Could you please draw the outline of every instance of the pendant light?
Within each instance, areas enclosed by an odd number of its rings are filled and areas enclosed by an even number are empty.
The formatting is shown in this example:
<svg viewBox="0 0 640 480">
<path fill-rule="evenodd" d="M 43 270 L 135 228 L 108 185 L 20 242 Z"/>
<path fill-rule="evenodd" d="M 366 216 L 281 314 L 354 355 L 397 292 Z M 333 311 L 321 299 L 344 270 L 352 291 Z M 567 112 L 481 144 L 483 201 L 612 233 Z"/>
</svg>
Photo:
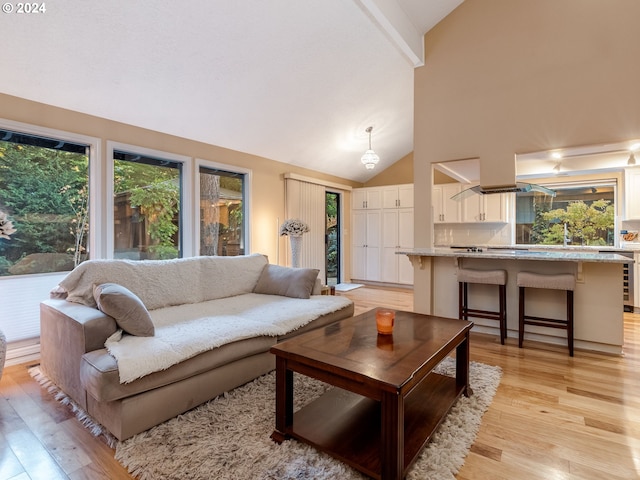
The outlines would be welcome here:
<svg viewBox="0 0 640 480">
<path fill-rule="evenodd" d="M 361 161 L 365 166 L 367 170 L 373 169 L 379 161 L 379 156 L 372 150 L 371 145 L 371 134 L 373 127 L 371 126 L 365 129 L 369 136 L 369 149 L 365 152 L 361 158 Z"/>
</svg>

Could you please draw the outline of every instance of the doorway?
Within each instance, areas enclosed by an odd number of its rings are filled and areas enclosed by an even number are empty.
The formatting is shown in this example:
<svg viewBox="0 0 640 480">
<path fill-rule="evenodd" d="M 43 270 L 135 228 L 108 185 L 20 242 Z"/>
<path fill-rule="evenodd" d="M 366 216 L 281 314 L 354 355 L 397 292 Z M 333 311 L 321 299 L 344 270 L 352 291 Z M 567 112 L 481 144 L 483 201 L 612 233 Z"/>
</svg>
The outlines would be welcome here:
<svg viewBox="0 0 640 480">
<path fill-rule="evenodd" d="M 326 191 L 325 196 L 325 210 L 326 214 L 325 235 L 325 249 L 326 285 L 335 285 L 340 283 L 341 273 L 340 269 L 342 254 L 341 256 L 340 231 L 341 220 L 340 215 L 340 195 L 335 192 Z"/>
</svg>

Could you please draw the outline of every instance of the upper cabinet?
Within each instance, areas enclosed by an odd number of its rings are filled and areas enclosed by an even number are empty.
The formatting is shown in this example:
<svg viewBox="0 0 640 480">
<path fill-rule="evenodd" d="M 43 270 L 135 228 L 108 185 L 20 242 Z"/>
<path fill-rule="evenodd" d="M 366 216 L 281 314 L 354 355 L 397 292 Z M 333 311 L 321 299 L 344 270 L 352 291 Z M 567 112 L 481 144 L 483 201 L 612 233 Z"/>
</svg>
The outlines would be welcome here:
<svg viewBox="0 0 640 480">
<path fill-rule="evenodd" d="M 392 208 L 410 208 L 414 207 L 413 194 L 414 191 L 413 184 L 406 184 L 402 185 L 398 185 L 382 187 L 382 198 L 383 208 L 387 209 Z"/>
<path fill-rule="evenodd" d="M 433 223 L 456 223 L 461 221 L 461 202 L 450 198 L 461 191 L 461 184 L 457 183 L 451 183 L 447 184 L 442 184 L 434 185 L 432 191 Z"/>
<path fill-rule="evenodd" d="M 625 197 L 625 213 L 624 218 L 627 220 L 640 220 L 640 167 L 634 167 L 625 169 L 625 183 L 624 187 Z"/>
<path fill-rule="evenodd" d="M 434 223 L 474 223 L 483 222 L 508 223 L 508 207 L 509 203 L 508 194 L 478 194 L 470 191 L 468 195 L 463 195 L 461 199 L 455 199 L 451 198 L 471 186 L 458 183 L 433 185 L 432 196 L 433 218 Z"/>
<path fill-rule="evenodd" d="M 486 222 L 505 223 L 508 221 L 507 194 L 476 194 L 474 193 L 465 198 L 462 202 L 462 222 Z"/>
<path fill-rule="evenodd" d="M 413 208 L 414 204 L 413 199 L 413 184 L 405 184 L 401 185 L 395 185 L 379 187 L 371 187 L 352 189 L 352 208 L 356 210 L 367 209 L 380 209 Z"/>
<path fill-rule="evenodd" d="M 356 210 L 367 209 L 378 209 L 382 208 L 382 190 L 379 188 L 361 188 L 352 190 L 352 209 Z"/>
</svg>

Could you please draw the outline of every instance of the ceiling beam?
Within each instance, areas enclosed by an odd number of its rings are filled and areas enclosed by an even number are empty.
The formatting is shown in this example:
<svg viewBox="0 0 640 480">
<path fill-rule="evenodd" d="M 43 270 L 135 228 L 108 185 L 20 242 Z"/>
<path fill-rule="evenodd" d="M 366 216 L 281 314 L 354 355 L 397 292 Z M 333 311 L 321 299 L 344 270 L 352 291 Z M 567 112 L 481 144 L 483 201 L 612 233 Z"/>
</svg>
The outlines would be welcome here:
<svg viewBox="0 0 640 480">
<path fill-rule="evenodd" d="M 396 0 L 354 0 L 368 13 L 415 67 L 424 66 L 424 51 L 423 34 L 418 31 Z"/>
</svg>

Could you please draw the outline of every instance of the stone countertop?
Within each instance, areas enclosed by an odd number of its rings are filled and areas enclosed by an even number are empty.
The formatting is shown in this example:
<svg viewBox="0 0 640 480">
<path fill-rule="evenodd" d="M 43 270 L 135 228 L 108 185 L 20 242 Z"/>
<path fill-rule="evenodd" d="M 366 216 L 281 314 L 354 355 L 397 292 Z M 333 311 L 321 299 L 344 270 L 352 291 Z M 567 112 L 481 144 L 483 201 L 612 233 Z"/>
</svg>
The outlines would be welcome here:
<svg viewBox="0 0 640 480">
<path fill-rule="evenodd" d="M 501 247 L 482 247 L 477 251 L 468 251 L 465 249 L 458 249 L 446 247 L 426 248 L 416 248 L 408 250 L 398 251 L 397 254 L 402 254 L 411 256 L 434 257 L 475 258 L 518 260 L 553 261 L 578 262 L 603 263 L 633 263 L 633 259 L 614 253 L 603 253 L 584 251 L 579 251 L 564 249 L 534 250 L 530 250 L 500 246 Z"/>
<path fill-rule="evenodd" d="M 567 245 L 566 247 L 561 245 L 520 245 L 480 244 L 470 245 L 473 247 L 478 247 L 483 249 L 502 249 L 513 250 L 536 251 L 567 251 L 593 253 L 597 253 L 604 250 L 608 253 L 627 252 L 631 252 L 640 248 L 640 243 L 627 242 L 622 244 L 618 247 L 614 246 L 597 246 Z M 450 245 L 438 245 L 433 248 L 448 248 L 453 247 Z M 466 245 L 461 245 L 454 248 L 466 248 Z"/>
</svg>

